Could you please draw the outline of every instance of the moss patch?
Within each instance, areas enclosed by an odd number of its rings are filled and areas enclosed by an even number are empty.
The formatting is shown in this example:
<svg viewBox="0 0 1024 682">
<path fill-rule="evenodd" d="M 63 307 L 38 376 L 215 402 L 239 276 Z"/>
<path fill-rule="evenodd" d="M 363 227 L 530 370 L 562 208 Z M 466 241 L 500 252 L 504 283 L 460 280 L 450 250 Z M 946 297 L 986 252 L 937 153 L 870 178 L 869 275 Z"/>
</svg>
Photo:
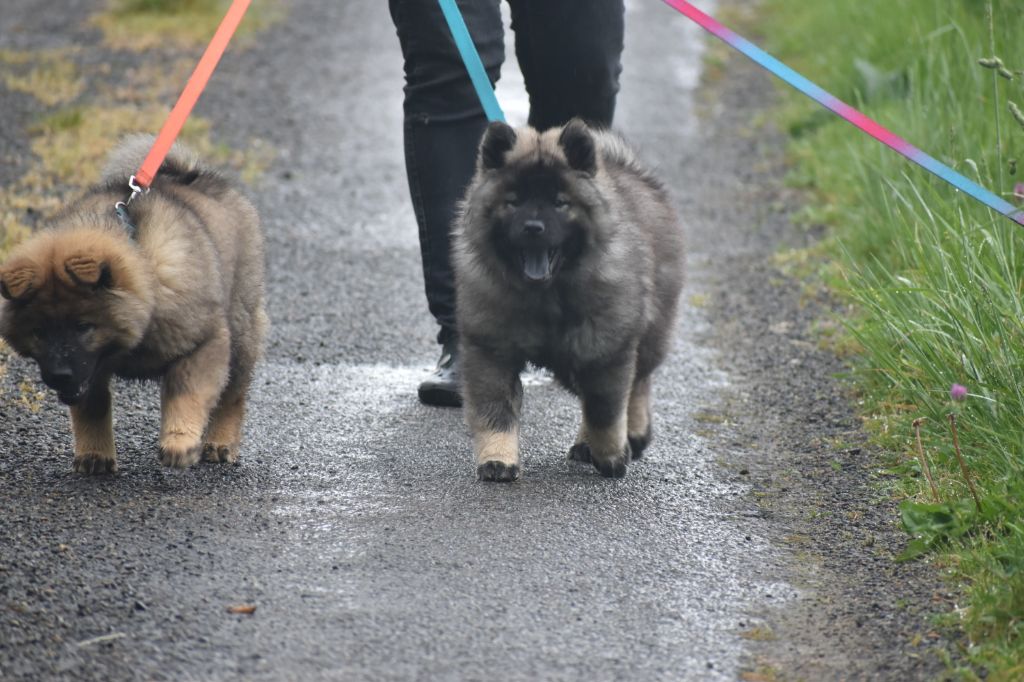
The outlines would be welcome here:
<svg viewBox="0 0 1024 682">
<path fill-rule="evenodd" d="M 230 3 L 225 0 L 109 0 L 106 11 L 92 17 L 89 23 L 103 31 L 105 45 L 116 49 L 142 51 L 163 48 L 190 48 L 202 45 L 209 41 L 223 17 Z M 239 27 L 235 40 L 245 44 L 254 34 L 283 19 L 287 11 L 278 3 L 262 3 L 251 6 Z"/>
<path fill-rule="evenodd" d="M 85 84 L 72 58 L 74 50 L 48 50 L 33 52 L 2 50 L 0 54 L 0 65 L 4 66 L 3 83 L 9 91 L 28 93 L 47 106 L 53 106 L 71 101 L 78 97 L 83 91 Z"/>
</svg>

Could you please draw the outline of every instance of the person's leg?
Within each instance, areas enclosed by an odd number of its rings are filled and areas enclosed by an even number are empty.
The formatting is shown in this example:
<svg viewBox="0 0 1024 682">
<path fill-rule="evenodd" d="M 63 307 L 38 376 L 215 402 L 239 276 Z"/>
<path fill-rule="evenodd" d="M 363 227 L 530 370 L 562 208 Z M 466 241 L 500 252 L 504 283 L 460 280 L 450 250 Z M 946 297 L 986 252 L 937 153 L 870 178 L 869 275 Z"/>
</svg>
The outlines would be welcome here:
<svg viewBox="0 0 1024 682">
<path fill-rule="evenodd" d="M 510 0 L 517 56 L 530 99 L 529 125 L 541 130 L 563 124 L 573 117 L 579 117 L 594 125 L 606 127 L 611 126 L 619 84 L 624 28 L 624 0 Z"/>
<path fill-rule="evenodd" d="M 440 326 L 438 340 L 444 347 L 437 371 L 420 389 L 420 398 L 431 404 L 458 405 L 461 401 L 458 391 L 454 283 L 450 259 L 449 236 L 455 208 L 474 172 L 477 147 L 487 121 L 437 2 L 430 0 L 388 0 L 402 50 L 406 84 L 404 90 L 404 131 L 406 166 L 411 197 L 418 225 L 425 286 L 429 310 Z M 458 0 L 458 4 L 492 82 L 497 82 L 503 57 L 503 34 L 498 0 Z"/>
</svg>

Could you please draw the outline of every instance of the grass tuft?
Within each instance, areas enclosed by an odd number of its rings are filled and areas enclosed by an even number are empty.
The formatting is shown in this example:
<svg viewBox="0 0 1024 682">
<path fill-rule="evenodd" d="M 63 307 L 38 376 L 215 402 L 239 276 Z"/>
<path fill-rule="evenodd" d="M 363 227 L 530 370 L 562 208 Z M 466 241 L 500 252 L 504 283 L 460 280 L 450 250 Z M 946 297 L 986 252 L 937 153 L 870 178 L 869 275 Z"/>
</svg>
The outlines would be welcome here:
<svg viewBox="0 0 1024 682">
<path fill-rule="evenodd" d="M 34 52 L 24 52 L 8 50 L 0 50 L 0 64 L 4 86 L 10 91 L 30 94 L 45 105 L 52 106 L 72 101 L 81 94 L 85 85 L 72 58 L 72 52 L 67 50 L 51 50 Z"/>
</svg>

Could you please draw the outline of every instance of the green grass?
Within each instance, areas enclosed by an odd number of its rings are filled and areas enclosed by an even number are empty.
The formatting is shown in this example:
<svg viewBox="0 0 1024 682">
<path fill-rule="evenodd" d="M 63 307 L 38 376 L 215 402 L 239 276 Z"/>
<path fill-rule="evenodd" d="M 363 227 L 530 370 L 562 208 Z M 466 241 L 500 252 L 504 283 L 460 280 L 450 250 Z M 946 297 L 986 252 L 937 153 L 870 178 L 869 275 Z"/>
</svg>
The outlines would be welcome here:
<svg viewBox="0 0 1024 682">
<path fill-rule="evenodd" d="M 200 11 L 205 12 L 216 11 L 220 9 L 218 0 L 116 0 L 116 9 L 122 12 L 141 13 L 174 14 L 184 12 L 193 12 Z"/>
<path fill-rule="evenodd" d="M 995 680 L 1024 677 L 1024 350 L 1024 230 L 984 208 L 796 93 L 784 95 L 779 119 L 791 135 L 792 184 L 808 191 L 808 206 L 797 219 L 829 228 L 824 248 L 813 251 L 821 276 L 859 311 L 849 324 L 854 379 L 863 397 L 866 416 L 876 438 L 894 452 L 894 468 L 905 476 L 896 493 L 903 497 L 904 523 L 913 538 L 907 556 L 923 553 L 948 568 L 964 607 L 951 618 L 967 633 L 966 657 L 974 671 L 961 671 L 968 679 L 985 671 Z M 1024 181 L 1024 126 L 1012 116 L 1010 101 L 1024 108 L 1024 5 L 1018 0 L 849 0 L 814 3 L 798 0 L 765 0 L 757 26 L 769 50 L 814 81 L 959 172 L 1014 202 L 1014 184 Z M 979 513 L 956 458 L 947 414 L 956 411 L 960 446 L 982 499 Z M 917 459 L 912 420 L 923 417 L 922 441 L 942 502 L 936 505 Z M 968 400 L 954 405 L 948 393 L 953 382 L 969 388 Z M 1005 64 L 1004 75 L 977 62 L 995 55 Z"/>
</svg>

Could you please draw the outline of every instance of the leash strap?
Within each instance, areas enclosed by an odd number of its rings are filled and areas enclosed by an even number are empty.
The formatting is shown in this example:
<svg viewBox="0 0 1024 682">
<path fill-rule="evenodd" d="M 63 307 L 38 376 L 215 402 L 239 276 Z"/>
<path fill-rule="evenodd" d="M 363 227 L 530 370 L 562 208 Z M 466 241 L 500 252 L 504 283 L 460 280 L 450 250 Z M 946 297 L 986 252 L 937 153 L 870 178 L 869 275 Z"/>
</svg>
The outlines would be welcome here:
<svg viewBox="0 0 1024 682">
<path fill-rule="evenodd" d="M 463 62 L 466 68 L 480 102 L 489 121 L 505 121 L 503 114 L 481 60 L 460 11 L 457 6 L 455 0 L 439 0 L 440 6 Z"/>
<path fill-rule="evenodd" d="M 144 190 L 149 188 L 161 165 L 206 85 L 250 4 L 251 0 L 234 0 L 172 110 L 160 131 L 154 144 L 134 177 L 139 186 Z M 139 192 L 133 187 L 133 196 Z"/>
<path fill-rule="evenodd" d="M 1024 211 L 990 191 L 970 180 L 885 128 L 856 109 L 840 100 L 781 62 L 699 10 L 686 0 L 662 0 L 668 5 L 695 22 L 707 31 L 744 55 L 785 82 L 866 133 L 978 201 L 1020 225 L 1024 225 Z"/>
</svg>

